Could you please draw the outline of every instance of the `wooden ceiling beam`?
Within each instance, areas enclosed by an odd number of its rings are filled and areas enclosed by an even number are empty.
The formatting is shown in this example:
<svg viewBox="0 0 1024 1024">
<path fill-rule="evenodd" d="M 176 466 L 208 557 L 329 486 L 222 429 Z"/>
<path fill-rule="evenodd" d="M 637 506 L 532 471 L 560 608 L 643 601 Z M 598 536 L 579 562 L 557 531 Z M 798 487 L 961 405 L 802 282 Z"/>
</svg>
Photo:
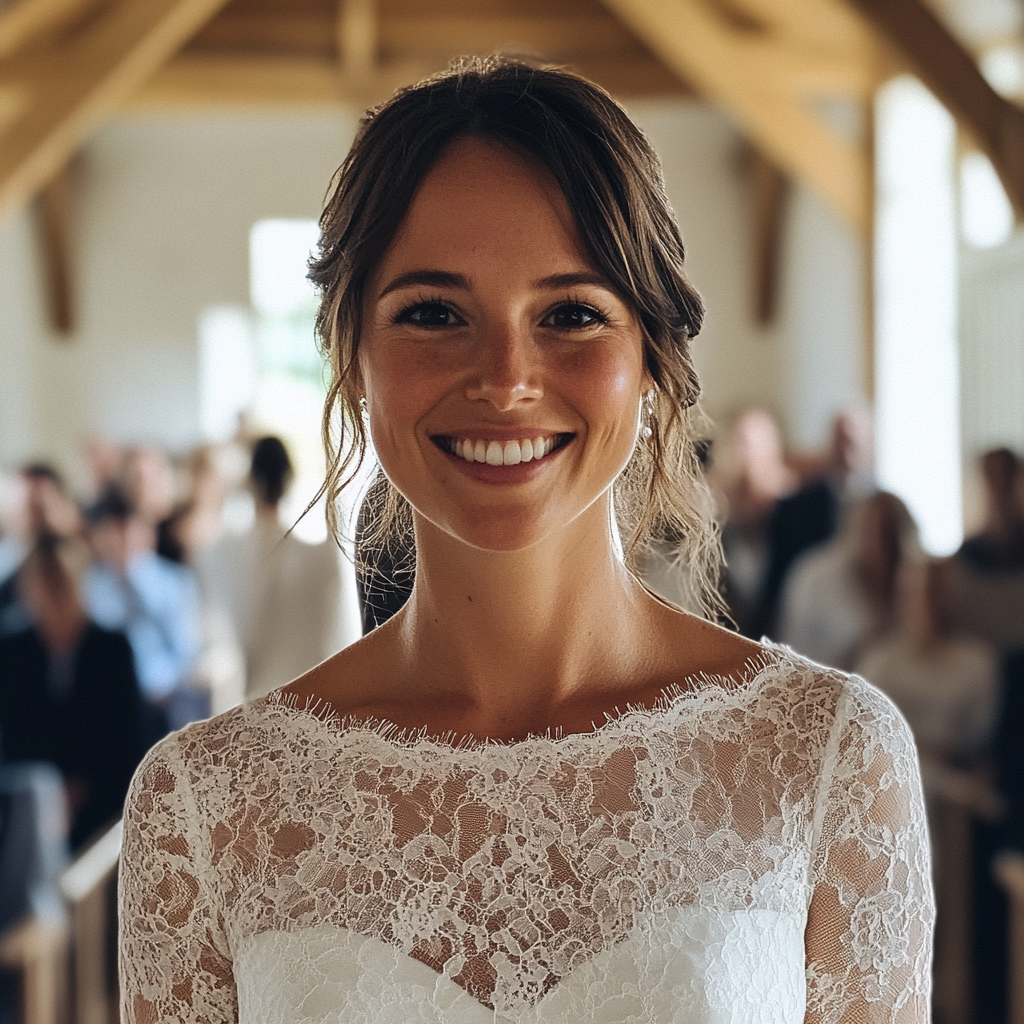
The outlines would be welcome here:
<svg viewBox="0 0 1024 1024">
<path fill-rule="evenodd" d="M 782 91 L 776 76 L 767 77 L 765 65 L 752 64 L 741 34 L 697 0 L 604 0 L 605 4 L 669 67 L 732 116 L 748 136 L 780 169 L 810 185 L 859 231 L 867 233 L 870 222 L 870 173 L 867 150 L 840 137 L 796 99 Z"/>
<path fill-rule="evenodd" d="M 361 9 L 369 0 L 344 0 L 336 32 L 327 18 L 308 11 L 232 8 L 215 19 L 189 44 L 188 52 L 289 52 L 293 55 L 325 56 L 333 51 L 343 53 L 351 29 L 371 42 L 359 45 L 383 58 L 445 60 L 466 53 L 483 54 L 505 49 L 541 53 L 553 60 L 570 62 L 628 55 L 639 58 L 646 54 L 641 45 L 622 29 L 621 22 L 607 12 L 574 16 L 555 11 L 547 15 L 495 16 L 478 15 L 390 13 L 373 26 Z M 773 78 L 782 89 L 802 95 L 866 96 L 876 85 L 868 64 L 831 43 L 812 44 L 784 37 L 736 39 L 742 61 L 757 74 Z M 359 47 L 347 59 L 361 59 Z"/>
<path fill-rule="evenodd" d="M 836 0 L 729 0 L 729 6 L 740 11 L 789 39 L 807 44 L 830 47 L 843 52 L 854 59 L 870 55 L 875 43 L 873 32 L 855 12 Z"/>
<path fill-rule="evenodd" d="M 395 57 L 426 53 L 447 55 L 454 52 L 488 52 L 511 45 L 533 48 L 546 53 L 615 53 L 638 48 L 614 17 L 598 7 L 596 14 L 568 15 L 556 11 L 549 14 L 487 17 L 479 14 L 427 13 L 390 13 L 377 19 L 377 47 L 381 54 Z M 282 7 L 280 11 L 231 8 L 213 20 L 190 45 L 188 49 L 265 49 L 286 46 L 318 53 L 333 44 L 338 30 L 330 19 L 308 12 L 294 14 Z"/>
<path fill-rule="evenodd" d="M 847 0 L 851 5 L 862 13 L 898 50 L 922 80 L 970 133 L 992 162 L 1013 206 L 1018 220 L 1024 220 L 1024 111 L 995 92 L 981 73 L 972 57 L 931 10 L 918 0 Z"/>
<path fill-rule="evenodd" d="M 90 5 L 90 0 L 15 0 L 0 9 L 0 63 L 30 45 L 40 37 L 68 23 Z"/>
<path fill-rule="evenodd" d="M 368 80 L 372 76 L 378 55 L 378 29 L 377 12 L 375 0 L 339 0 L 337 29 L 338 53 L 342 71 L 349 79 L 355 82 Z"/>
<path fill-rule="evenodd" d="M 333 59 L 197 53 L 182 53 L 163 66 L 125 103 L 126 109 L 147 110 L 207 107 L 264 107 L 268 108 L 362 106 L 383 101 L 401 87 L 442 69 L 445 64 L 419 60 L 379 61 L 368 78 L 356 83 L 339 72 L 338 62 Z"/>
<path fill-rule="evenodd" d="M 224 4 L 225 0 L 119 0 L 69 38 L 47 49 L 26 51 L 0 67 L 0 95 L 7 89 L 19 91 L 24 98 L 23 108 L 0 130 L 0 214 L 30 198 L 57 173 L 93 130 Z"/>
<path fill-rule="evenodd" d="M 396 89 L 444 68 L 446 59 L 379 60 L 369 81 L 359 86 L 339 75 L 336 61 L 324 58 L 239 55 L 184 51 L 163 65 L 125 104 L 127 109 L 145 110 L 229 107 L 237 106 L 279 108 L 299 106 L 318 107 L 361 106 L 387 99 Z M 604 57 L 572 62 L 579 72 L 621 98 L 691 95 L 691 91 L 678 77 L 665 70 L 660 63 L 646 56 Z"/>
</svg>

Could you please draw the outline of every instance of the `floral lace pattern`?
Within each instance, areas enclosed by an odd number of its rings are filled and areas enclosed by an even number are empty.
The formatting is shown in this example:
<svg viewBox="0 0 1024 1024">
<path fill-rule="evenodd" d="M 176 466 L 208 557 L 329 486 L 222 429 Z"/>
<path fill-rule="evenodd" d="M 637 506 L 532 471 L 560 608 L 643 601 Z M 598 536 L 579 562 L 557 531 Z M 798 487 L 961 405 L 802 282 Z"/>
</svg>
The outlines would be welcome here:
<svg viewBox="0 0 1024 1024">
<path fill-rule="evenodd" d="M 888 701 L 869 685 L 769 646 L 763 664 L 738 686 L 696 681 L 651 710 L 629 710 L 590 733 L 455 745 L 443 738 L 404 734 L 382 723 L 344 721 L 290 705 L 277 693 L 176 733 L 154 748 L 139 769 L 129 798 L 121 873 L 121 973 L 124 1022 L 395 1021 L 687 1021 L 924 1022 L 928 1015 L 932 905 L 926 833 L 915 752 L 907 727 Z M 281 960 L 300 985 L 290 996 L 274 973 Z"/>
</svg>

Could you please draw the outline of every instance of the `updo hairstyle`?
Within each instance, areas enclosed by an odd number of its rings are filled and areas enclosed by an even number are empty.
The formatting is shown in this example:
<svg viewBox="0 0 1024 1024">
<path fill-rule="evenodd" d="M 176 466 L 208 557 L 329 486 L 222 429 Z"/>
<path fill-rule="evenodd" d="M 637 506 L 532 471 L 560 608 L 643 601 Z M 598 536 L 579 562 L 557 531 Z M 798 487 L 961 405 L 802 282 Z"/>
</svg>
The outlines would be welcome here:
<svg viewBox="0 0 1024 1024">
<path fill-rule="evenodd" d="M 683 272 L 684 248 L 665 193 L 660 164 L 650 144 L 617 103 L 600 88 L 571 73 L 499 57 L 462 60 L 366 113 L 347 157 L 334 178 L 321 222 L 319 254 L 310 261 L 309 277 L 321 294 L 316 333 L 331 370 L 322 428 L 329 469 L 323 487 L 331 527 L 338 536 L 337 498 L 359 471 L 367 452 L 368 436 L 360 405 L 362 395 L 357 362 L 365 286 L 392 242 L 424 178 L 453 141 L 471 137 L 508 148 L 545 167 L 564 194 L 585 252 L 636 314 L 642 329 L 645 365 L 655 385 L 634 456 L 615 485 L 615 506 L 625 544 L 626 563 L 635 571 L 648 542 L 669 539 L 687 565 L 696 604 L 707 614 L 718 614 L 722 607 L 717 585 L 720 550 L 691 435 L 690 415 L 700 391 L 690 354 L 690 341 L 700 330 L 704 307 Z M 371 547 L 412 550 L 411 509 L 382 473 L 369 494 L 380 503 L 363 543 Z"/>
</svg>

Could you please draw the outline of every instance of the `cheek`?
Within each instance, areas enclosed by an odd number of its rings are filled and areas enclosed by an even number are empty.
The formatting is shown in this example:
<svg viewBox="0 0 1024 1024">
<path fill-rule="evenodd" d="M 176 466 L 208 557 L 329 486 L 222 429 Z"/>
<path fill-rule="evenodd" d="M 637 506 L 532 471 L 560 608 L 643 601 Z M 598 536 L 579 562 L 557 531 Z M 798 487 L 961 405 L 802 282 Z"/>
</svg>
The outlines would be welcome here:
<svg viewBox="0 0 1024 1024">
<path fill-rule="evenodd" d="M 595 351 L 578 355 L 567 368 L 580 404 L 586 407 L 588 416 L 596 427 L 604 423 L 609 433 L 619 434 L 624 429 L 632 435 L 637 426 L 637 413 L 643 382 L 643 368 L 641 356 L 630 348 L 626 350 Z"/>
</svg>

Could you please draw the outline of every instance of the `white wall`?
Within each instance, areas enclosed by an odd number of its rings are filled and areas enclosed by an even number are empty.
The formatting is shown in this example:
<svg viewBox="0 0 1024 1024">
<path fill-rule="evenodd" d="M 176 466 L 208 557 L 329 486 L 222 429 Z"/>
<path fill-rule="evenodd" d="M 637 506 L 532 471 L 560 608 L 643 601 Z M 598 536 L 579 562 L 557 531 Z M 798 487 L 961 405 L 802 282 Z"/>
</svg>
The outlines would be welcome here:
<svg viewBox="0 0 1024 1024">
<path fill-rule="evenodd" d="M 38 260 L 28 212 L 20 211 L 0 222 L 0 465 L 43 456 L 70 467 L 83 440 L 96 433 L 127 441 L 158 441 L 179 449 L 195 441 L 198 429 L 196 324 L 201 310 L 212 304 L 248 302 L 247 236 L 252 222 L 265 217 L 314 217 L 355 130 L 354 117 L 324 113 L 277 115 L 210 114 L 203 116 L 126 117 L 104 128 L 85 149 L 74 177 L 76 266 L 80 329 L 70 343 L 55 341 L 45 325 Z M 794 440 L 805 447 L 820 441 L 829 417 L 858 394 L 862 312 L 859 252 L 850 234 L 816 199 L 797 189 L 789 209 L 779 324 L 765 332 L 752 321 L 750 206 L 738 159 L 740 138 L 725 118 L 699 102 L 636 103 L 631 110 L 663 157 L 668 191 L 681 223 L 691 276 L 709 307 L 706 326 L 694 346 L 709 413 L 721 420 L 753 402 L 780 413 Z"/>
<path fill-rule="evenodd" d="M 17 212 L 0 225 L 0 376 L 4 409 L 0 419 L 0 458 L 9 463 L 33 455 L 54 458 L 68 467 L 85 437 L 101 434 L 128 441 L 157 441 L 178 449 L 195 442 L 198 428 L 197 323 L 201 310 L 214 303 L 248 303 L 248 235 L 252 223 L 263 216 L 317 217 L 328 182 L 352 140 L 354 118 L 313 115 L 124 118 L 102 130 L 86 148 L 75 171 L 74 198 L 79 329 L 70 344 L 52 340 L 43 323 L 38 266 L 27 213 Z M 26 429 L 26 414 L 7 405 L 7 392 L 23 395 L 34 413 Z"/>
<path fill-rule="evenodd" d="M 699 103 L 637 103 L 630 110 L 655 147 L 664 163 L 667 190 L 682 229 L 691 280 L 703 296 L 707 310 L 706 326 L 694 344 L 695 358 L 704 389 L 703 404 L 713 420 L 723 422 L 748 405 L 760 405 L 780 416 L 792 445 L 806 450 L 822 444 L 833 416 L 864 397 L 865 284 L 862 242 L 817 196 L 798 184 L 791 190 L 786 209 L 777 322 L 765 330 L 754 321 L 752 207 L 740 157 L 741 138 L 728 120 L 712 108 Z"/>
</svg>

